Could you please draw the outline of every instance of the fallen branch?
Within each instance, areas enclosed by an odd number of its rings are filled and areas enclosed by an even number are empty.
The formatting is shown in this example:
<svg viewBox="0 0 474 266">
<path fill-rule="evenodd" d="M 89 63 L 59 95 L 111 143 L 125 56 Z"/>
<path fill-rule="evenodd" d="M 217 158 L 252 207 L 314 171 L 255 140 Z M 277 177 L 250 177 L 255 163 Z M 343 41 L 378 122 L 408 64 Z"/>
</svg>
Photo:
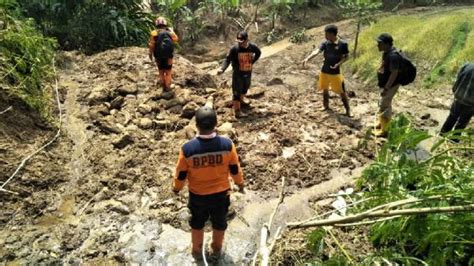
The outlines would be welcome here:
<svg viewBox="0 0 474 266">
<path fill-rule="evenodd" d="M 0 116 L 1 115 L 11 110 L 12 110 L 12 106 L 9 106 L 8 108 L 0 112 Z"/>
<path fill-rule="evenodd" d="M 398 216 L 388 217 L 375 220 L 360 222 L 355 223 L 341 224 L 334 225 L 334 226 L 339 227 L 346 227 L 353 226 L 368 225 L 373 224 L 379 222 L 395 219 L 401 217 L 399 214 Z"/>
<path fill-rule="evenodd" d="M 261 230 L 260 242 L 259 246 L 260 246 L 258 251 L 254 257 L 252 265 L 256 265 L 258 258 L 261 257 L 261 261 L 260 265 L 267 266 L 269 263 L 269 257 L 272 250 L 275 244 L 275 240 L 271 243 L 269 248 L 267 241 L 270 234 L 270 230 L 279 207 L 283 203 L 284 199 L 285 177 L 283 175 L 282 180 L 280 195 L 276 206 L 271 215 L 268 223 L 264 224 Z M 281 227 L 279 227 L 276 232 L 274 239 L 278 238 L 281 231 Z"/>
<path fill-rule="evenodd" d="M 304 224 L 298 225 L 289 226 L 290 229 L 301 228 L 330 225 L 336 225 L 357 222 L 370 218 L 388 217 L 399 216 L 413 215 L 435 213 L 462 212 L 470 211 L 474 211 L 474 204 L 470 204 L 468 205 L 459 206 L 439 207 L 413 208 L 397 210 L 379 210 L 370 212 L 366 212 L 362 213 L 339 218 L 326 219 L 312 222 Z"/>
<path fill-rule="evenodd" d="M 28 160 L 43 150 L 50 145 L 60 136 L 62 121 L 62 113 L 60 104 L 58 86 L 58 82 L 57 78 L 55 78 L 55 87 L 54 85 L 56 96 L 56 100 L 59 113 L 59 124 L 57 132 L 55 136 L 48 142 L 22 160 L 21 162 L 14 172 L 0 187 L 0 192 L 3 192 L 10 193 L 12 192 L 5 189 L 4 188 L 18 173 L 24 166 Z M 56 77 L 56 75 L 55 61 L 53 58 L 53 71 Z"/>
</svg>

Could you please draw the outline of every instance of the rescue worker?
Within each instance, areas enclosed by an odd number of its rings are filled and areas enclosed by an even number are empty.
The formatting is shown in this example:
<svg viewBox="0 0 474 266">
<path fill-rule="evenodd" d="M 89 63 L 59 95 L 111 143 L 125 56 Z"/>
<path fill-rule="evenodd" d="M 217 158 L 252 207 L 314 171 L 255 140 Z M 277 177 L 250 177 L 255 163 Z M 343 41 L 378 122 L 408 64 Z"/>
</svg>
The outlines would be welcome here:
<svg viewBox="0 0 474 266">
<path fill-rule="evenodd" d="M 162 17 L 158 17 L 155 21 L 156 30 L 152 31 L 151 34 L 148 45 L 149 49 L 149 58 L 152 62 L 154 60 L 158 69 L 157 81 L 156 84 L 160 83 L 164 91 L 171 91 L 172 73 L 172 69 L 174 53 L 174 48 L 178 41 L 178 36 L 173 32 L 172 28 L 168 27 L 166 19 Z"/>
<path fill-rule="evenodd" d="M 311 52 L 302 62 L 304 68 L 308 61 L 323 52 L 324 61 L 319 78 L 318 86 L 323 92 L 323 110 L 330 110 L 329 105 L 329 89 L 340 96 L 346 112 L 346 116 L 351 116 L 349 103 L 349 99 L 347 95 L 343 76 L 341 72 L 340 66 L 348 60 L 349 51 L 347 42 L 338 37 L 338 28 L 334 25 L 329 25 L 324 28 L 326 41 L 322 42 L 318 48 Z"/>
<path fill-rule="evenodd" d="M 383 33 L 376 39 L 378 46 L 378 51 L 383 52 L 382 57 L 381 64 L 378 71 L 380 92 L 381 98 L 379 104 L 379 109 L 377 115 L 377 121 L 375 126 L 374 135 L 378 137 L 385 137 L 388 133 L 388 128 L 392 115 L 392 101 L 400 86 L 398 79 L 399 74 L 402 68 L 402 58 L 395 47 L 393 45 L 393 37 L 387 33 Z"/>
<path fill-rule="evenodd" d="M 445 134 L 453 129 L 457 130 L 461 130 L 466 128 L 470 120 L 474 114 L 474 62 L 470 62 L 462 66 L 459 72 L 455 83 L 452 89 L 454 95 L 454 99 L 450 109 L 450 113 L 446 120 L 441 129 L 441 134 Z M 457 138 L 452 141 L 458 142 L 459 140 Z M 455 135 L 459 136 L 459 132 Z"/>
<path fill-rule="evenodd" d="M 187 179 L 189 194 L 189 200 L 188 207 L 192 215 L 190 220 L 192 243 L 192 254 L 197 259 L 201 258 L 204 233 L 203 228 L 208 218 L 212 223 L 213 233 L 211 247 L 213 256 L 219 256 L 222 250 L 225 231 L 227 227 L 227 222 L 226 218 L 230 203 L 230 193 L 231 185 L 228 177 L 231 176 L 241 192 L 243 192 L 244 184 L 243 176 L 235 146 L 230 139 L 217 135 L 215 129 L 217 122 L 217 117 L 215 111 L 207 105 L 197 110 L 195 117 L 199 135 L 183 145 L 179 154 L 174 181 L 173 191 L 176 195 L 185 185 Z"/>
<path fill-rule="evenodd" d="M 221 68 L 218 72 L 219 75 L 225 72 L 229 65 L 232 64 L 233 71 L 232 80 L 233 102 L 233 108 L 235 117 L 239 117 L 242 115 L 241 110 L 241 104 L 245 103 L 244 99 L 251 85 L 251 77 L 253 64 L 261 57 L 261 50 L 254 44 L 249 42 L 248 33 L 244 31 L 242 31 L 237 34 L 237 40 L 236 38 L 237 45 L 230 49 L 225 59 Z"/>
</svg>

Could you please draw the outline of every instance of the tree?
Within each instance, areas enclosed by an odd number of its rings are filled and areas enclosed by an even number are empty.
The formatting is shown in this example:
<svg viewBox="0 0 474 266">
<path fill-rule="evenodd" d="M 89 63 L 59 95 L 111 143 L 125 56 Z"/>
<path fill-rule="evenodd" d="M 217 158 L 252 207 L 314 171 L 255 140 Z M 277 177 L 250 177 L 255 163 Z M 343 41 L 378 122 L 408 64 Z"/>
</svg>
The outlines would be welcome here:
<svg viewBox="0 0 474 266">
<path fill-rule="evenodd" d="M 354 47 L 353 56 L 355 59 L 357 56 L 357 51 L 359 36 L 361 29 L 362 25 L 368 24 L 374 20 L 374 15 L 377 10 L 379 10 L 382 5 L 381 0 L 339 0 L 339 4 L 344 11 L 345 17 L 352 17 L 356 19 L 357 27 Z"/>
</svg>

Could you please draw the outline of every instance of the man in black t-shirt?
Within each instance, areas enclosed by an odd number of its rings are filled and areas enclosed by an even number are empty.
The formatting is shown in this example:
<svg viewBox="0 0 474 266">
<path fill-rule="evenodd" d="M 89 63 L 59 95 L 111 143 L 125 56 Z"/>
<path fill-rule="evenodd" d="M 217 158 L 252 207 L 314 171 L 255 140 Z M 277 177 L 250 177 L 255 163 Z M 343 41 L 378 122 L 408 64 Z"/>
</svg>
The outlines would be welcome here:
<svg viewBox="0 0 474 266">
<path fill-rule="evenodd" d="M 253 64 L 261 57 L 261 50 L 254 44 L 249 42 L 247 32 L 242 31 L 237 34 L 237 45 L 231 48 L 227 55 L 221 68 L 218 72 L 219 75 L 223 73 L 231 63 L 233 70 L 232 80 L 233 102 L 233 106 L 235 117 L 241 117 L 241 104 L 244 100 L 244 98 L 247 93 L 251 83 L 251 77 Z"/>
<path fill-rule="evenodd" d="M 379 103 L 379 108 L 377 116 L 377 121 L 375 127 L 374 135 L 382 137 L 386 136 L 388 132 L 388 126 L 392 116 L 392 101 L 400 86 L 397 80 L 399 74 L 401 70 L 402 60 L 401 56 L 398 54 L 396 49 L 393 45 L 393 39 L 391 35 L 387 33 L 382 33 L 377 39 L 378 47 L 379 51 L 383 52 L 381 64 L 378 71 L 380 91 L 381 99 Z"/>
<path fill-rule="evenodd" d="M 319 89 L 323 91 L 323 102 L 324 110 L 329 110 L 329 89 L 340 95 L 347 114 L 345 115 L 350 116 L 350 108 L 348 99 L 345 88 L 344 79 L 340 69 L 340 67 L 348 58 L 349 51 L 347 42 L 346 42 L 338 37 L 338 28 L 334 25 L 328 25 L 325 29 L 325 34 L 326 40 L 303 61 L 303 66 L 305 66 L 308 61 L 322 52 L 324 56 L 324 63 L 319 78 Z"/>
</svg>

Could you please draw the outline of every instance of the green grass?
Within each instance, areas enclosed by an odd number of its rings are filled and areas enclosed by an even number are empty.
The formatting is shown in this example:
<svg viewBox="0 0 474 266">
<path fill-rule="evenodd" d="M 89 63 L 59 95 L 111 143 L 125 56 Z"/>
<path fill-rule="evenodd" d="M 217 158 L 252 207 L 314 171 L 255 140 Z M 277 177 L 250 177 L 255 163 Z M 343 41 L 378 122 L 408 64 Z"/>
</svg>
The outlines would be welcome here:
<svg viewBox="0 0 474 266">
<path fill-rule="evenodd" d="M 350 63 L 353 71 L 358 73 L 361 78 L 374 82 L 376 78 L 376 70 L 380 63 L 381 54 L 378 50 L 375 39 L 380 33 L 387 32 L 393 36 L 395 41 L 394 45 L 406 53 L 414 62 L 417 66 L 419 74 L 417 81 L 422 82 L 425 87 L 430 87 L 451 82 L 455 77 L 457 71 L 462 64 L 474 60 L 474 18 L 474 9 L 448 11 L 425 15 L 413 15 L 405 16 L 395 15 L 383 18 L 368 27 L 361 33 L 358 53 L 359 57 Z"/>
</svg>

